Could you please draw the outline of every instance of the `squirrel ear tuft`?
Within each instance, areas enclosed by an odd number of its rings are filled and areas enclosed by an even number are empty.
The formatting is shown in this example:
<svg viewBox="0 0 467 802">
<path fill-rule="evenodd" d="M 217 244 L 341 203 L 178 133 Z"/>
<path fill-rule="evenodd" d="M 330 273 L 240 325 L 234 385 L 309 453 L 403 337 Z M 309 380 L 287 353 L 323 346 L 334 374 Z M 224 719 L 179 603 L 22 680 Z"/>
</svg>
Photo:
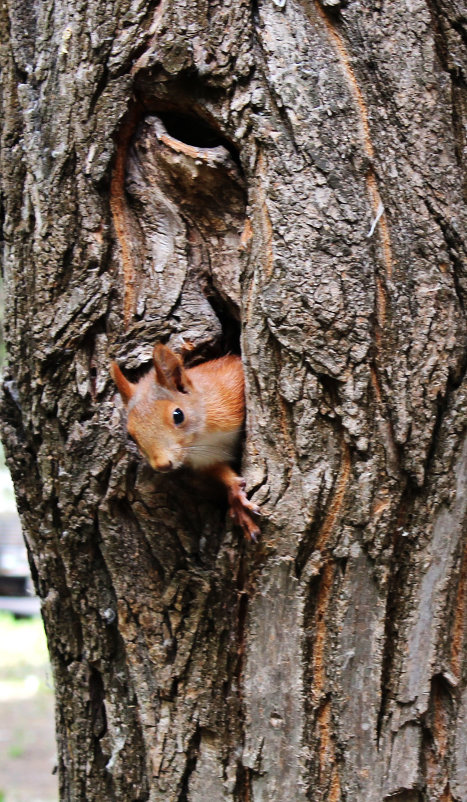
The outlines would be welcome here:
<svg viewBox="0 0 467 802">
<path fill-rule="evenodd" d="M 123 374 L 116 362 L 112 362 L 110 366 L 110 373 L 119 391 L 125 405 L 127 405 L 135 391 L 135 387 Z"/>
<path fill-rule="evenodd" d="M 189 392 L 192 387 L 191 382 L 184 367 L 181 357 L 173 352 L 168 346 L 158 343 L 153 350 L 153 360 L 156 376 L 157 383 L 161 386 L 173 391 L 174 390 L 184 393 Z"/>
</svg>

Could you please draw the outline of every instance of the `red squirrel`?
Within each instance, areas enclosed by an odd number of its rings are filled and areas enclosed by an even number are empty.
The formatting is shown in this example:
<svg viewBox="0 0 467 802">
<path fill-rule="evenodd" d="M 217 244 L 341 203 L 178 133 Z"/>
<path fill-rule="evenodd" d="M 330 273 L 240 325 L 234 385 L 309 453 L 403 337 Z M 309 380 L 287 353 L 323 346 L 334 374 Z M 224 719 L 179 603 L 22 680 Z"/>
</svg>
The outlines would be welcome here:
<svg viewBox="0 0 467 802">
<path fill-rule="evenodd" d="M 255 540 L 260 530 L 251 516 L 260 514 L 259 508 L 248 499 L 245 492 L 245 480 L 236 473 L 230 465 L 235 458 L 244 421 L 245 412 L 243 367 L 239 356 L 229 355 L 186 369 L 180 356 L 163 344 L 156 344 L 153 351 L 153 368 L 136 383 L 131 383 L 123 374 L 115 361 L 111 365 L 111 373 L 128 412 L 127 431 L 153 469 L 159 472 L 167 472 L 185 466 L 205 472 L 220 481 L 227 489 L 231 517 L 243 530 L 248 540 Z"/>
</svg>

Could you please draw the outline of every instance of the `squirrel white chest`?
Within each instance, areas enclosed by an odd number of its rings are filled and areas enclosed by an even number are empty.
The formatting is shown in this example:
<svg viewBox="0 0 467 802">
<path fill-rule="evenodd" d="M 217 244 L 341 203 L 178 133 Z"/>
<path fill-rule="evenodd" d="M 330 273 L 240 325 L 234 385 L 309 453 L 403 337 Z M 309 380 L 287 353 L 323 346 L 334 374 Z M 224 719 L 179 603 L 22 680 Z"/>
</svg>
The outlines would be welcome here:
<svg viewBox="0 0 467 802">
<path fill-rule="evenodd" d="M 197 469 L 207 468 L 215 464 L 233 461 L 235 457 L 241 430 L 241 426 L 231 431 L 219 431 L 202 434 L 188 447 L 185 461 L 187 465 Z"/>
</svg>

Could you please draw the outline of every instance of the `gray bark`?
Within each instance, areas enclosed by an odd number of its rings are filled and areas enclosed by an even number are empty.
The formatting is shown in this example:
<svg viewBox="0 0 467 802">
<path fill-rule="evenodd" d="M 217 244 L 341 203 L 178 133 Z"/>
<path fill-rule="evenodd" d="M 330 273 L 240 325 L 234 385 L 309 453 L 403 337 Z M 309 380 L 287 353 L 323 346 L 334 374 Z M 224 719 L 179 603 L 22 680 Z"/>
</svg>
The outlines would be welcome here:
<svg viewBox="0 0 467 802">
<path fill-rule="evenodd" d="M 8 367 L 4 385 L 3 435 L 49 642 L 55 680 L 61 801 L 148 800 L 152 802 L 403 801 L 467 800 L 466 543 L 467 467 L 465 361 L 466 240 L 465 236 L 466 16 L 456 0 L 413 0 L 409 3 L 267 0 L 257 3 L 131 2 L 8 0 L 2 5 L 1 183 Z M 192 361 L 241 348 L 247 383 L 247 417 L 242 467 L 250 492 L 264 512 L 261 542 L 249 546 L 225 518 L 225 502 L 217 486 L 185 472 L 157 478 L 126 439 L 123 410 L 107 371 L 115 358 L 136 378 L 159 338 L 179 347 L 183 339 L 193 343 Z"/>
</svg>

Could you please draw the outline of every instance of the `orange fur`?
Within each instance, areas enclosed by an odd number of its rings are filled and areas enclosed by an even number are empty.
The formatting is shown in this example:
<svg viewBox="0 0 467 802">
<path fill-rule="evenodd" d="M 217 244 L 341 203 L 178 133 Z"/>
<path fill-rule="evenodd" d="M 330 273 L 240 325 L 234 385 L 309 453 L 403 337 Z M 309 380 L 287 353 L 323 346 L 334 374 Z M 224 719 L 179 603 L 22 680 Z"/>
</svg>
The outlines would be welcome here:
<svg viewBox="0 0 467 802">
<path fill-rule="evenodd" d="M 136 384 L 129 383 L 116 364 L 112 362 L 111 373 L 128 410 L 127 430 L 138 445 L 142 453 L 155 470 L 165 472 L 186 465 L 211 474 L 227 488 L 231 515 L 242 528 L 249 539 L 254 538 L 260 532 L 250 513 L 260 514 L 258 507 L 249 501 L 244 491 L 245 483 L 228 464 L 235 459 L 245 415 L 243 369 L 240 357 L 232 355 L 209 361 L 186 370 L 181 358 L 166 346 L 159 344 L 154 347 L 153 357 L 154 367 Z M 181 411 L 183 420 L 179 421 Z"/>
<path fill-rule="evenodd" d="M 240 357 L 231 355 L 204 363 L 188 370 L 187 374 L 196 390 L 201 393 L 204 399 L 206 416 L 205 423 L 208 431 L 219 430 L 223 431 L 237 428 L 243 425 L 245 412 L 244 399 L 244 376 Z"/>
</svg>

